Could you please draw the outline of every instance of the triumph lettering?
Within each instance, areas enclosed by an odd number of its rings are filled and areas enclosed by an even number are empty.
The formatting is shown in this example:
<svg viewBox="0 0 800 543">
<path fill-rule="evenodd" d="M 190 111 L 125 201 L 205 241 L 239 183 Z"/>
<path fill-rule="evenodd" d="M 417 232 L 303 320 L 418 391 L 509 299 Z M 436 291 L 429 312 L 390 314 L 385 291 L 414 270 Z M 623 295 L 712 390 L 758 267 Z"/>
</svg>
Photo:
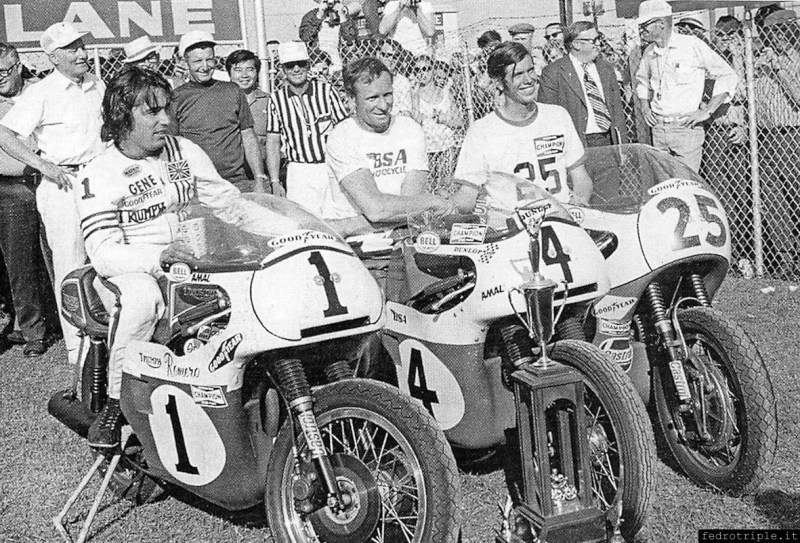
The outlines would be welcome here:
<svg viewBox="0 0 800 543">
<path fill-rule="evenodd" d="M 145 364 L 152 368 L 157 369 L 161 367 L 162 363 L 161 358 L 157 357 L 150 356 L 140 353 L 140 362 Z"/>
</svg>

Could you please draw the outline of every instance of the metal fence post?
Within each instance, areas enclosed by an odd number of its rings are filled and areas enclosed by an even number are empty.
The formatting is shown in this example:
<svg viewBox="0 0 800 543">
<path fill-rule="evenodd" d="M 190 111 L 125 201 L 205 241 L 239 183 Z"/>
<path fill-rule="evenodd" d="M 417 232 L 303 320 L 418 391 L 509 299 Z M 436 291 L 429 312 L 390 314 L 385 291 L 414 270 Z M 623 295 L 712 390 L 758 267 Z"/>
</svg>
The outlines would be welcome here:
<svg viewBox="0 0 800 543">
<path fill-rule="evenodd" d="M 468 116 L 469 124 L 470 125 L 474 122 L 475 118 L 472 89 L 472 76 L 470 68 L 469 55 L 469 50 L 467 42 L 463 42 L 464 53 L 463 57 L 464 61 L 463 63 L 464 79 L 464 94 L 465 104 Z"/>
<path fill-rule="evenodd" d="M 764 262 L 761 187 L 758 154 L 758 142 L 754 77 L 753 30 L 753 24 L 751 12 L 746 9 L 745 14 L 744 35 L 746 80 L 747 92 L 749 141 L 750 145 L 750 163 L 752 190 L 754 254 L 755 260 L 755 271 L 757 276 L 763 276 L 765 272 Z"/>
<path fill-rule="evenodd" d="M 100 62 L 99 48 L 95 47 L 93 50 L 93 56 L 94 68 L 95 74 L 98 79 L 102 79 L 102 73 L 101 69 Z"/>
</svg>

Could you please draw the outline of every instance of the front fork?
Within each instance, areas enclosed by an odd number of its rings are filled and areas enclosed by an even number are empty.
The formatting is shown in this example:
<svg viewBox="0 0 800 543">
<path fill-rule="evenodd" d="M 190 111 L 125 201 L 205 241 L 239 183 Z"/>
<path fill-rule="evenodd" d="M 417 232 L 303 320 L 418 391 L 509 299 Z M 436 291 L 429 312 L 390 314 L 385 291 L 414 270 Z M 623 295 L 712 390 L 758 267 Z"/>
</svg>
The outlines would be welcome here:
<svg viewBox="0 0 800 543">
<path fill-rule="evenodd" d="M 326 494 L 325 504 L 337 513 L 351 503 L 351 496 L 343 494 L 339 487 L 331 460 L 326 450 L 313 409 L 313 399 L 311 389 L 300 360 L 296 359 L 283 359 L 276 362 L 273 369 L 275 378 L 289 406 L 292 416 L 301 429 L 305 438 L 309 454 L 316 468 L 316 473 L 305 472 L 300 468 L 301 462 L 297 461 L 293 483 L 296 498 L 299 503 L 303 513 L 309 513 L 318 508 L 318 504 L 313 503 L 314 483 L 317 473 L 321 476 L 324 490 Z M 300 459 L 295 446 L 296 461 Z"/>
<path fill-rule="evenodd" d="M 693 379 L 698 378 L 703 382 L 703 375 L 692 365 L 685 364 L 691 354 L 684 338 L 678 319 L 678 309 L 681 301 L 672 304 L 672 310 L 669 312 L 659 283 L 651 283 L 647 288 L 645 294 L 661 344 L 669 357 L 668 364 L 676 392 L 681 402 L 677 408 L 679 412 L 691 411 L 693 407 L 691 390 L 686 375 L 686 370 L 690 372 Z M 706 307 L 710 306 L 710 299 L 707 293 L 702 277 L 698 274 L 690 274 L 689 279 L 696 303 Z M 705 433 L 705 412 L 702 408 L 705 404 L 701 397 L 699 404 L 700 408 L 698 425 L 701 429 L 701 433 Z M 681 417 L 673 417 L 678 425 Z M 685 430 L 679 427 L 679 431 L 683 434 Z M 675 292 L 680 290 L 680 282 Z M 703 393 L 704 387 L 698 389 Z"/>
</svg>

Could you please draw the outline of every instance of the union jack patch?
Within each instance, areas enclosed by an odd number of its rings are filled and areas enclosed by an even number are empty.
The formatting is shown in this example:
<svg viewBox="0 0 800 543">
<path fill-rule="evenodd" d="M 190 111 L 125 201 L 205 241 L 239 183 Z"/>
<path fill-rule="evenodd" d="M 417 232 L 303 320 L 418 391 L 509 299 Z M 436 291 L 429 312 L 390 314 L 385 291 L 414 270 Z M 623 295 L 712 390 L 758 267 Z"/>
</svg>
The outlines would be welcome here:
<svg viewBox="0 0 800 543">
<path fill-rule="evenodd" d="M 171 182 L 192 181 L 192 177 L 187 159 L 175 161 L 166 162 L 166 166 L 169 180 Z"/>
</svg>

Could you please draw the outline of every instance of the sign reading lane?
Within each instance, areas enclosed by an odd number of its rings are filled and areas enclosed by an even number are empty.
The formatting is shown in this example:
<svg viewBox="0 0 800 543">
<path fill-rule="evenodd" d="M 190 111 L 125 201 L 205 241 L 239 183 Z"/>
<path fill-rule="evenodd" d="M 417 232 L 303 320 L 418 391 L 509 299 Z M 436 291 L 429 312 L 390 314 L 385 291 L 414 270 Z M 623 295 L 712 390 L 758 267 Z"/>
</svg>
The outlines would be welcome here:
<svg viewBox="0 0 800 543">
<path fill-rule="evenodd" d="M 88 32 L 87 44 L 125 44 L 133 38 L 147 34 L 157 42 L 177 42 L 181 35 L 191 30 L 203 30 L 209 32 L 218 40 L 242 40 L 238 2 L 229 0 L 93 0 L 72 2 L 67 0 L 0 0 L 0 42 L 11 43 L 18 47 L 39 47 L 39 37 L 46 28 L 57 22 L 67 22 L 72 24 L 80 31 Z"/>
</svg>

